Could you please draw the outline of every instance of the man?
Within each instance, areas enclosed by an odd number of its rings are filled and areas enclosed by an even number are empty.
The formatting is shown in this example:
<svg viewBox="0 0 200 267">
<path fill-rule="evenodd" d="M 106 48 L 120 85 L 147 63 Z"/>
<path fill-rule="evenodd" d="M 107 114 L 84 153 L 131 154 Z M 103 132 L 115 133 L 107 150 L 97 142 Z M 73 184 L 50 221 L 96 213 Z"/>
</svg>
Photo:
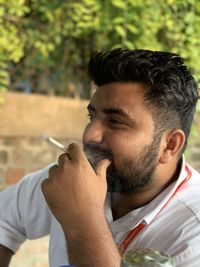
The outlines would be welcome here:
<svg viewBox="0 0 200 267">
<path fill-rule="evenodd" d="M 83 146 L 84 152 L 75 144 L 70 144 L 66 153 L 60 156 L 56 165 L 26 176 L 20 183 L 1 193 L 0 206 L 1 206 L 0 225 L 1 261 L 7 262 L 7 266 L 12 254 L 26 238 L 33 239 L 50 233 L 49 261 L 51 267 L 55 267 L 69 263 L 82 267 L 119 267 L 122 254 L 127 250 L 139 248 L 151 248 L 162 251 L 172 256 L 176 267 L 200 267 L 200 175 L 186 163 L 183 155 L 187 142 L 198 97 L 197 84 L 179 56 L 171 53 L 140 50 L 126 50 L 116 49 L 107 53 L 96 53 L 89 62 L 89 72 L 91 79 L 97 84 L 97 89 L 88 107 L 90 121 L 83 134 Z"/>
</svg>

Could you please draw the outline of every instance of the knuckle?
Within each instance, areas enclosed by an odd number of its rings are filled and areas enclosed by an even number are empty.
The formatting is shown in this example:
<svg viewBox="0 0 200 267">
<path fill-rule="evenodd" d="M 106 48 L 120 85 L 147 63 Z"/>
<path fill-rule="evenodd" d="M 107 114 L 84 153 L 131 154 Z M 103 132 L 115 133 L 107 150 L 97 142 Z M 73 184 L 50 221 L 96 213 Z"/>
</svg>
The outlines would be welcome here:
<svg viewBox="0 0 200 267">
<path fill-rule="evenodd" d="M 53 165 L 49 170 L 49 176 L 53 176 L 51 175 L 57 170 L 58 166 L 57 165 Z"/>
<path fill-rule="evenodd" d="M 65 155 L 67 154 L 64 153 L 60 155 L 59 154 L 58 161 L 61 161 L 65 159 Z"/>
<path fill-rule="evenodd" d="M 77 145 L 74 143 L 72 143 L 70 144 L 69 145 L 67 150 L 70 150 L 68 151 L 73 150 L 77 148 Z"/>
<path fill-rule="evenodd" d="M 61 167 L 66 164 L 69 160 L 69 157 L 67 153 L 63 153 L 65 154 L 60 155 L 58 159 L 59 168 L 60 167 Z"/>
<path fill-rule="evenodd" d="M 45 193 L 47 189 L 48 185 L 48 180 L 46 179 L 42 181 L 41 186 L 42 192 Z"/>
</svg>

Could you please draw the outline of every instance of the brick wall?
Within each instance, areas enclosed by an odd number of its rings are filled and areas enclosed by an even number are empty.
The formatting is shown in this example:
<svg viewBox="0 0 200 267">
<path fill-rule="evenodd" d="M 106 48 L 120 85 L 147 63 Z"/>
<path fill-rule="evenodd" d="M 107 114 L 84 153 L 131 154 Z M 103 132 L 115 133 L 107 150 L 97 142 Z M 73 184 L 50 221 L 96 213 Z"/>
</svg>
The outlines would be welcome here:
<svg viewBox="0 0 200 267">
<path fill-rule="evenodd" d="M 51 163 L 56 161 L 61 151 L 45 141 L 40 137 L 45 133 L 55 138 L 65 145 L 73 140 L 81 145 L 81 139 L 82 133 L 87 122 L 87 115 L 86 108 L 88 101 L 73 100 L 64 98 L 49 97 L 38 95 L 29 95 L 18 93 L 9 93 L 5 94 L 5 104 L 0 107 L 0 190 L 18 181 L 25 174 L 41 168 Z M 199 136 L 200 122 L 198 114 L 195 120 L 195 127 L 193 127 L 192 135 L 186 155 L 187 160 L 200 172 L 200 141 Z"/>
<path fill-rule="evenodd" d="M 58 156 L 63 152 L 53 146 L 40 138 L 34 137 L 0 137 L 0 190 L 18 181 L 26 174 L 39 169 L 51 163 L 57 161 Z M 66 145 L 72 140 L 71 138 L 58 138 L 56 139 Z M 81 145 L 80 137 L 79 139 L 72 139 Z"/>
</svg>

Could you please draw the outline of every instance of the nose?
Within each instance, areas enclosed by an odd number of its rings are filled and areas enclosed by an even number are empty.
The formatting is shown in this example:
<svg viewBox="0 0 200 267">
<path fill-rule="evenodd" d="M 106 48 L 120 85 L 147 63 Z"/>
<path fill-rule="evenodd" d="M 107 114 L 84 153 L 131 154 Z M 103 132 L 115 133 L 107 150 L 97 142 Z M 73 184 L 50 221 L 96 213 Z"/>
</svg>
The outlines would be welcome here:
<svg viewBox="0 0 200 267">
<path fill-rule="evenodd" d="M 96 143 L 100 144 L 103 143 L 104 139 L 104 127 L 101 121 L 102 120 L 96 119 L 92 121 L 86 126 L 86 127 L 83 134 L 83 142 L 86 143 Z"/>
</svg>

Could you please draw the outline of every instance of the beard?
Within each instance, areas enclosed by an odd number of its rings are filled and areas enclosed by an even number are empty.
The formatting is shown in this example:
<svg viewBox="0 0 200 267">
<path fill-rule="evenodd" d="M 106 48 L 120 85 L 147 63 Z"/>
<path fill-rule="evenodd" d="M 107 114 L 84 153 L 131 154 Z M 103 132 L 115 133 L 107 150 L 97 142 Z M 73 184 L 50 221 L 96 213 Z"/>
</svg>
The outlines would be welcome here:
<svg viewBox="0 0 200 267">
<path fill-rule="evenodd" d="M 114 157 L 111 150 L 105 149 L 101 149 L 98 145 L 94 144 L 84 144 L 84 150 L 89 161 L 94 170 L 99 161 L 103 159 L 110 159 L 111 163 L 107 170 L 106 174 L 107 178 L 108 192 L 120 192 L 125 194 L 134 193 L 138 193 L 144 191 L 149 185 L 153 183 L 153 178 L 155 170 L 157 164 L 158 152 L 161 136 L 154 134 L 153 142 L 149 145 L 146 145 L 138 155 L 134 157 L 126 157 L 119 162 L 117 167 L 114 162 Z"/>
</svg>

